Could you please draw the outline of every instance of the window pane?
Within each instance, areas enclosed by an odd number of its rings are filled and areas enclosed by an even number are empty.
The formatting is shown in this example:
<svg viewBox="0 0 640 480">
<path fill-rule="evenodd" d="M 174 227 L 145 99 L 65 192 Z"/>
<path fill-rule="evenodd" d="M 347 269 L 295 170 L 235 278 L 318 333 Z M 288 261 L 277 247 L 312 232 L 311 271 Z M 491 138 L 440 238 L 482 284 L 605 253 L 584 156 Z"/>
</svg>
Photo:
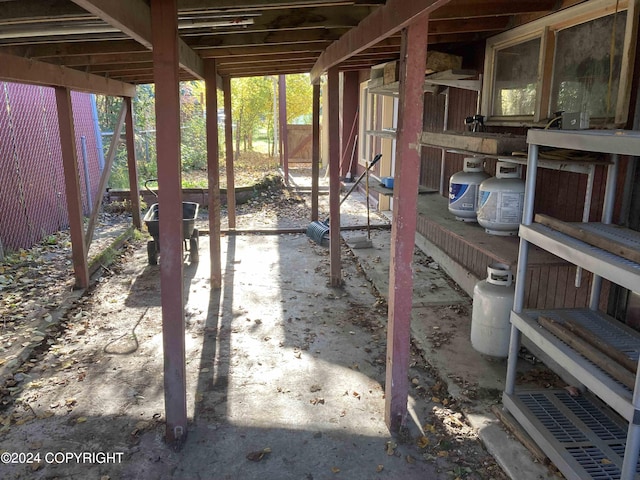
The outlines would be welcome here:
<svg viewBox="0 0 640 480">
<path fill-rule="evenodd" d="M 554 63 L 554 77 L 552 95 L 552 111 L 578 112 L 585 111 L 592 117 L 611 117 L 615 115 L 626 20 L 626 12 L 618 12 L 614 28 L 614 14 L 557 32 L 556 55 Z M 614 37 L 613 75 L 610 75 L 611 59 L 611 44 Z"/>
<path fill-rule="evenodd" d="M 536 91 L 541 40 L 538 38 L 500 50 L 496 52 L 494 91 L 492 114 L 498 116 L 518 116 L 525 115 L 529 116 L 535 114 Z"/>
</svg>

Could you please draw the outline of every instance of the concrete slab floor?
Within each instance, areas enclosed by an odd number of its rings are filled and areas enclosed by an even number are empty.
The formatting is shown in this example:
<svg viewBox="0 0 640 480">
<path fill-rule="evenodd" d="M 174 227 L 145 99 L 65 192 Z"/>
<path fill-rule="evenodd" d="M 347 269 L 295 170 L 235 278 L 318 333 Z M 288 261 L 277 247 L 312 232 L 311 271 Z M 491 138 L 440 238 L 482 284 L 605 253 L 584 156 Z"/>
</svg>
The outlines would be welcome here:
<svg viewBox="0 0 640 480">
<path fill-rule="evenodd" d="M 2 478 L 199 479 L 453 479 L 502 479 L 506 478 L 458 412 L 455 403 L 415 351 L 412 360 L 407 429 L 394 438 L 384 424 L 384 392 L 386 307 L 348 249 L 343 249 L 344 288 L 328 287 L 328 251 L 301 235 L 260 236 L 248 235 L 223 237 L 224 286 L 219 292 L 209 288 L 208 237 L 201 237 L 200 264 L 185 264 L 186 354 L 188 433 L 183 449 L 174 452 L 164 444 L 163 360 L 158 266 L 148 266 L 144 244 L 106 276 L 68 313 L 62 329 L 24 368 L 0 416 L 0 451 L 30 453 L 32 462 L 10 462 L 2 466 Z M 81 461 L 53 455 L 80 454 L 84 452 L 120 454 L 118 462 Z"/>
<path fill-rule="evenodd" d="M 530 479 L 553 478 L 548 469 L 535 461 L 525 448 L 504 431 L 502 425 L 491 411 L 491 406 L 499 404 L 506 375 L 506 360 L 487 357 L 474 350 L 470 341 L 472 301 L 442 270 L 426 253 L 416 248 L 414 259 L 414 296 L 411 331 L 413 340 L 423 352 L 426 360 L 446 383 L 450 395 L 464 405 L 463 410 L 468 421 L 478 432 L 485 445 L 511 479 L 521 480 Z M 373 244 L 371 248 L 353 250 L 367 276 L 384 297 L 388 299 L 391 231 L 373 231 L 369 234 Z M 352 237 L 362 236 L 363 232 L 353 231 L 342 234 L 348 244 Z M 519 372 L 531 371 L 530 363 L 519 361 Z"/>
</svg>

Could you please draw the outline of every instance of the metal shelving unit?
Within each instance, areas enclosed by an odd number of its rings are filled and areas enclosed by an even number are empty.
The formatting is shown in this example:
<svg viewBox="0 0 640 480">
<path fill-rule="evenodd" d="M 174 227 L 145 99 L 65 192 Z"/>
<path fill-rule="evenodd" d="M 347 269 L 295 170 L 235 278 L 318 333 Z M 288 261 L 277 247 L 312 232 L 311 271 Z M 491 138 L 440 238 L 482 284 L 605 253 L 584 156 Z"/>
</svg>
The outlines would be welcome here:
<svg viewBox="0 0 640 480">
<path fill-rule="evenodd" d="M 640 291 L 640 264 L 612 253 L 533 221 L 533 209 L 539 148 L 543 146 L 610 154 L 602 218 L 600 223 L 579 223 L 580 228 L 587 233 L 640 251 L 640 233 L 612 225 L 618 162 L 618 155 L 640 155 L 640 133 L 620 130 L 584 131 L 528 130 L 527 141 L 529 145 L 524 211 L 519 233 L 520 239 L 514 307 L 511 313 L 511 340 L 503 405 L 527 431 L 567 478 L 581 480 L 587 478 L 628 480 L 640 478 L 640 374 L 636 373 L 634 388 L 623 384 L 537 322 L 540 317 L 549 318 L 560 324 L 569 321 L 575 322 L 626 355 L 637 364 L 640 354 L 640 333 L 599 311 L 602 277 L 634 292 Z M 589 309 L 524 310 L 526 268 L 530 243 L 593 273 Z M 525 336 L 578 380 L 587 391 L 579 397 L 572 397 L 565 391 L 518 391 L 515 384 L 517 357 L 521 335 Z"/>
</svg>

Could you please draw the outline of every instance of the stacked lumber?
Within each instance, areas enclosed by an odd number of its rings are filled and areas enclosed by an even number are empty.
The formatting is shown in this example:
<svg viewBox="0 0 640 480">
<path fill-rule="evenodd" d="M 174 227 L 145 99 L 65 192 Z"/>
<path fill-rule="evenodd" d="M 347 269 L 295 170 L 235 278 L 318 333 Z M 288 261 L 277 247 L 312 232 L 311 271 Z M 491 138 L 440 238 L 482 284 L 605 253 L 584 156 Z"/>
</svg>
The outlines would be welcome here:
<svg viewBox="0 0 640 480">
<path fill-rule="evenodd" d="M 630 247 L 613 239 L 602 237 L 581 227 L 579 223 L 570 223 L 561 221 L 547 215 L 535 214 L 534 221 L 596 247 L 636 263 L 640 263 L 640 251 Z"/>
<path fill-rule="evenodd" d="M 560 322 L 541 315 L 538 319 L 539 324 L 618 381 L 634 391 L 638 363 L 582 325 L 572 320 Z M 582 228 L 580 223 L 567 223 L 546 215 L 536 214 L 534 221 L 608 252 L 640 264 L 640 251 L 609 238 L 604 238 L 586 229 Z"/>
</svg>

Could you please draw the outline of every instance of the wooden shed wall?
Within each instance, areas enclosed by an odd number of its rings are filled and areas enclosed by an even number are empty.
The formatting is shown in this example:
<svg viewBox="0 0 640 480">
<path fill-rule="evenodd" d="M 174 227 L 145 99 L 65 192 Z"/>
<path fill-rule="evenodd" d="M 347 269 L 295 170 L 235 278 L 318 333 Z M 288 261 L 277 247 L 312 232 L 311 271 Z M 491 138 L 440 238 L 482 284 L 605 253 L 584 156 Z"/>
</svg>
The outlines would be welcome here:
<svg viewBox="0 0 640 480">
<path fill-rule="evenodd" d="M 578 307 L 587 305 L 591 275 L 586 271 L 580 288 L 574 287 L 575 267 L 559 260 L 554 263 L 530 266 L 527 276 L 527 307 L 544 308 L 555 306 Z M 587 185 L 587 176 L 582 174 L 540 168 L 538 172 L 535 212 L 547 214 L 565 221 L 581 221 Z M 486 266 L 494 261 L 491 251 L 443 228 L 427 216 L 418 214 L 418 232 L 439 248 L 455 261 L 479 278 L 486 277 Z M 447 131 L 466 131 L 465 118 L 476 114 L 477 102 L 477 92 L 450 87 L 449 92 Z M 440 185 L 442 150 L 438 148 L 422 146 L 420 184 L 431 189 L 438 189 Z M 443 132 L 445 112 L 445 94 L 425 93 L 424 131 Z M 597 166 L 595 173 L 590 216 L 591 221 L 599 221 L 602 210 L 607 170 L 606 166 Z M 449 179 L 455 173 L 462 170 L 465 155 L 446 152 L 444 166 L 444 196 L 447 197 Z M 618 184 L 615 213 L 617 220 L 621 207 L 626 159 L 622 159 Z M 464 68 L 478 68 L 484 51 L 484 45 L 478 45 L 474 51 L 467 51 L 466 57 L 472 59 L 473 65 L 463 65 Z M 505 128 L 487 126 L 485 130 L 494 133 L 503 132 L 524 135 L 526 128 Z M 487 173 L 495 175 L 496 158 L 487 158 L 485 166 Z M 603 307 L 606 307 L 606 285 L 603 297 Z M 523 179 L 527 170 L 523 166 Z"/>
</svg>

